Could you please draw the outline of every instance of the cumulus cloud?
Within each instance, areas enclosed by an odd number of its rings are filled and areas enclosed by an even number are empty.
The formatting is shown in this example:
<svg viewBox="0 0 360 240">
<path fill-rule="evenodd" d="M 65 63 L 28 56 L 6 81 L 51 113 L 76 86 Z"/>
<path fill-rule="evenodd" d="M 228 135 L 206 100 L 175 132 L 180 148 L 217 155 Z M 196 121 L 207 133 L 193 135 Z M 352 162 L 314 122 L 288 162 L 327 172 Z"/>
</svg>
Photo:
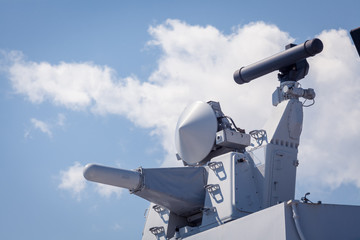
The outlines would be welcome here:
<svg viewBox="0 0 360 240">
<path fill-rule="evenodd" d="M 302 141 L 300 148 L 300 155 L 304 168 L 299 168 L 300 176 L 304 180 L 312 181 L 316 180 L 323 185 L 331 188 L 335 188 L 344 183 L 353 183 L 360 188 L 360 163 L 358 159 L 359 150 L 357 146 L 357 142 L 360 136 L 360 61 L 354 46 L 345 30 L 329 30 L 321 32 L 318 37 L 324 42 L 324 51 L 312 60 L 311 65 L 308 85 L 312 85 L 317 91 L 316 104 L 305 111 L 306 115 L 304 131 Z"/>
<path fill-rule="evenodd" d="M 259 111 L 255 110 L 257 106 L 262 105 L 271 106 L 268 100 L 273 88 L 277 85 L 275 80 L 266 77 L 250 86 L 235 86 L 232 77 L 233 71 L 240 66 L 280 51 L 286 43 L 293 41 L 287 34 L 281 31 L 274 25 L 268 25 L 262 22 L 250 24 L 239 28 L 231 35 L 225 35 L 212 26 L 192 26 L 176 20 L 168 20 L 164 24 L 149 28 L 153 40 L 149 41 L 149 45 L 160 47 L 163 52 L 158 67 L 151 75 L 147 81 L 141 81 L 133 76 L 122 78 L 117 77 L 114 70 L 106 66 L 98 66 L 90 62 L 82 63 L 61 63 L 54 65 L 44 62 L 38 63 L 24 60 L 19 53 L 8 70 L 11 81 L 16 92 L 23 94 L 31 101 L 35 103 L 40 103 L 47 100 L 57 105 L 61 105 L 74 110 L 81 110 L 88 109 L 97 114 L 117 114 L 124 115 L 140 127 L 150 127 L 164 139 L 163 146 L 168 152 L 174 152 L 173 133 L 178 116 L 187 104 L 196 100 L 209 100 L 213 99 L 221 102 L 228 115 L 240 118 L 243 127 L 253 128 L 262 123 L 270 108 L 263 107 Z M 235 108 L 233 103 L 239 103 Z M 251 116 L 246 113 L 250 112 Z"/>
<path fill-rule="evenodd" d="M 138 80 L 136 76 L 118 77 L 115 71 L 107 66 L 99 66 L 91 62 L 77 63 L 61 63 L 53 65 L 46 62 L 31 62 L 16 54 L 8 69 L 9 77 L 16 92 L 25 95 L 31 102 L 38 103 L 46 101 L 74 110 L 88 110 L 96 114 L 116 114 L 125 116 L 139 127 L 152 128 L 154 134 L 158 134 L 162 140 L 162 145 L 168 153 L 164 165 L 174 165 L 174 131 L 177 119 L 184 107 L 193 101 L 198 100 L 206 101 L 211 100 L 220 101 L 225 114 L 231 116 L 239 126 L 247 130 L 260 129 L 271 111 L 271 94 L 278 84 L 275 72 L 245 85 L 236 85 L 232 79 L 233 72 L 240 67 L 251 63 L 278 52 L 286 45 L 295 40 L 287 33 L 282 31 L 276 26 L 260 22 L 253 23 L 235 28 L 231 34 L 225 35 L 214 27 L 190 25 L 177 20 L 168 20 L 164 23 L 150 28 L 149 33 L 152 39 L 148 44 L 161 49 L 162 53 L 157 67 L 147 80 Z M 317 92 L 316 105 L 305 110 L 305 124 L 300 147 L 300 178 L 328 186 L 337 186 L 342 183 L 353 183 L 360 187 L 360 164 L 355 158 L 359 151 L 356 147 L 356 141 L 360 136 L 359 118 L 360 76 L 359 60 L 348 36 L 344 30 L 328 30 L 319 34 L 325 45 L 324 52 L 310 60 L 310 74 L 302 83 L 304 87 L 313 87 Z"/>
<path fill-rule="evenodd" d="M 79 201 L 81 200 L 82 194 L 85 189 L 86 185 L 86 181 L 82 174 L 84 167 L 79 162 L 75 162 L 73 166 L 69 167 L 68 169 L 64 171 L 60 171 L 60 184 L 57 186 L 61 189 L 65 190 L 70 191 L 75 198 Z"/>
</svg>

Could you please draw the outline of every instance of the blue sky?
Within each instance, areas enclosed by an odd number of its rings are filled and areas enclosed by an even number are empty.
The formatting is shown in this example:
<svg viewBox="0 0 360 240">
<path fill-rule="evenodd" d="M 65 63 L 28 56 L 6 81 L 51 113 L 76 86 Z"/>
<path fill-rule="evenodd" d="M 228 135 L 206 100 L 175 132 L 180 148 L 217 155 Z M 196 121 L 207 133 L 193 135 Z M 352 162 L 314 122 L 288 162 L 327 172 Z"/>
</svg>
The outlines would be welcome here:
<svg viewBox="0 0 360 240">
<path fill-rule="evenodd" d="M 246 86 L 235 85 L 231 74 L 239 67 L 280 51 L 290 41 L 301 43 L 310 38 L 319 37 L 324 41 L 324 52 L 310 61 L 310 75 L 300 82 L 306 87 L 314 87 L 317 93 L 316 105 L 305 110 L 303 137 L 300 147 L 297 189 L 297 199 L 310 190 L 310 199 L 327 203 L 360 204 L 360 164 L 356 158 L 359 154 L 360 81 L 359 58 L 348 34 L 349 30 L 360 26 L 358 10 L 360 6 L 359 1 L 303 1 L 297 4 L 286 1 L 180 1 L 0 1 L 0 128 L 2 135 L 0 139 L 0 186 L 2 190 L 0 201 L 0 239 L 140 239 L 144 221 L 144 212 L 149 203 L 120 189 L 106 188 L 84 181 L 79 173 L 85 164 L 93 162 L 128 169 L 176 165 L 173 135 L 177 118 L 185 106 L 195 100 L 220 100 L 224 112 L 233 117 L 236 123 L 248 131 L 261 128 L 271 108 L 271 94 L 277 84 L 276 75 L 270 75 Z"/>
</svg>

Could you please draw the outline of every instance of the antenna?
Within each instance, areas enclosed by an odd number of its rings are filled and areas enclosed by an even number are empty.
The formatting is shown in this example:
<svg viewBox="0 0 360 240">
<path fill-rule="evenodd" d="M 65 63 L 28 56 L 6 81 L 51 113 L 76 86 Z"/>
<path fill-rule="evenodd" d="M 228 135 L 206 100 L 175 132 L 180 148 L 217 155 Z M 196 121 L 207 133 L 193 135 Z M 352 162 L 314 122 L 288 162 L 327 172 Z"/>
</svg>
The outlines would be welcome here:
<svg viewBox="0 0 360 240">
<path fill-rule="evenodd" d="M 217 119 L 215 114 L 211 106 L 205 102 L 197 101 L 187 107 L 181 115 L 179 119 L 176 127 L 175 142 L 177 151 L 181 158 L 186 164 L 191 165 L 195 165 L 199 163 L 209 154 L 213 147 L 215 140 L 217 129 Z"/>
</svg>

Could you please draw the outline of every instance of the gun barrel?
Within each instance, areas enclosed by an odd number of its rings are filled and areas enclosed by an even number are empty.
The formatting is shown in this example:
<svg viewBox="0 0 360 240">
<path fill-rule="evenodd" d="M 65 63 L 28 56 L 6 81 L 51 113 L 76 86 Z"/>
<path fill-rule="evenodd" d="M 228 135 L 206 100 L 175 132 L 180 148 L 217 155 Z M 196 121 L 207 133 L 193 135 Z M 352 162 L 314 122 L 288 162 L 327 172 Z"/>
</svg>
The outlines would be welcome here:
<svg viewBox="0 0 360 240">
<path fill-rule="evenodd" d="M 133 191 L 139 188 L 141 184 L 141 173 L 134 171 L 127 170 L 108 167 L 95 164 L 87 164 L 82 172 L 84 176 L 87 180 L 96 182 L 115 186 L 119 187 L 126 188 Z"/>
<path fill-rule="evenodd" d="M 147 200 L 160 205 L 179 215 L 188 215 L 199 210 L 204 205 L 205 191 L 204 186 L 207 180 L 207 172 L 205 168 L 201 167 L 190 167 L 143 169 L 139 172 L 103 166 L 95 164 L 89 164 L 84 167 L 83 175 L 87 180 L 129 189 L 134 194 Z"/>
<path fill-rule="evenodd" d="M 286 67 L 296 63 L 301 60 L 317 54 L 321 52 L 323 48 L 322 40 L 315 38 L 311 40 L 308 40 L 301 45 L 297 45 L 279 53 L 255 63 L 245 67 L 243 67 L 236 71 L 233 76 L 236 83 L 241 84 L 249 82 L 254 79 L 284 67 Z"/>
</svg>

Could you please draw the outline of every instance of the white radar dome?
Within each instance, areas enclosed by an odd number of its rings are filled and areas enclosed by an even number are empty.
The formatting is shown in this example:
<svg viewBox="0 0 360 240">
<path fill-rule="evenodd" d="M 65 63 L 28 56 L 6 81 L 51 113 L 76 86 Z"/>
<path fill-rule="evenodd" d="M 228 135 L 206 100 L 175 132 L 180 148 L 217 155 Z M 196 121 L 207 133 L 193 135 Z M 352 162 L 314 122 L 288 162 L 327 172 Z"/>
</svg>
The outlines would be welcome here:
<svg viewBox="0 0 360 240">
<path fill-rule="evenodd" d="M 176 126 L 175 141 L 177 151 L 183 161 L 190 165 L 195 165 L 200 162 L 209 154 L 213 147 L 215 140 L 217 129 L 217 119 L 215 114 L 211 106 L 205 102 L 197 101 L 185 108 L 183 112 L 180 116 Z"/>
</svg>

